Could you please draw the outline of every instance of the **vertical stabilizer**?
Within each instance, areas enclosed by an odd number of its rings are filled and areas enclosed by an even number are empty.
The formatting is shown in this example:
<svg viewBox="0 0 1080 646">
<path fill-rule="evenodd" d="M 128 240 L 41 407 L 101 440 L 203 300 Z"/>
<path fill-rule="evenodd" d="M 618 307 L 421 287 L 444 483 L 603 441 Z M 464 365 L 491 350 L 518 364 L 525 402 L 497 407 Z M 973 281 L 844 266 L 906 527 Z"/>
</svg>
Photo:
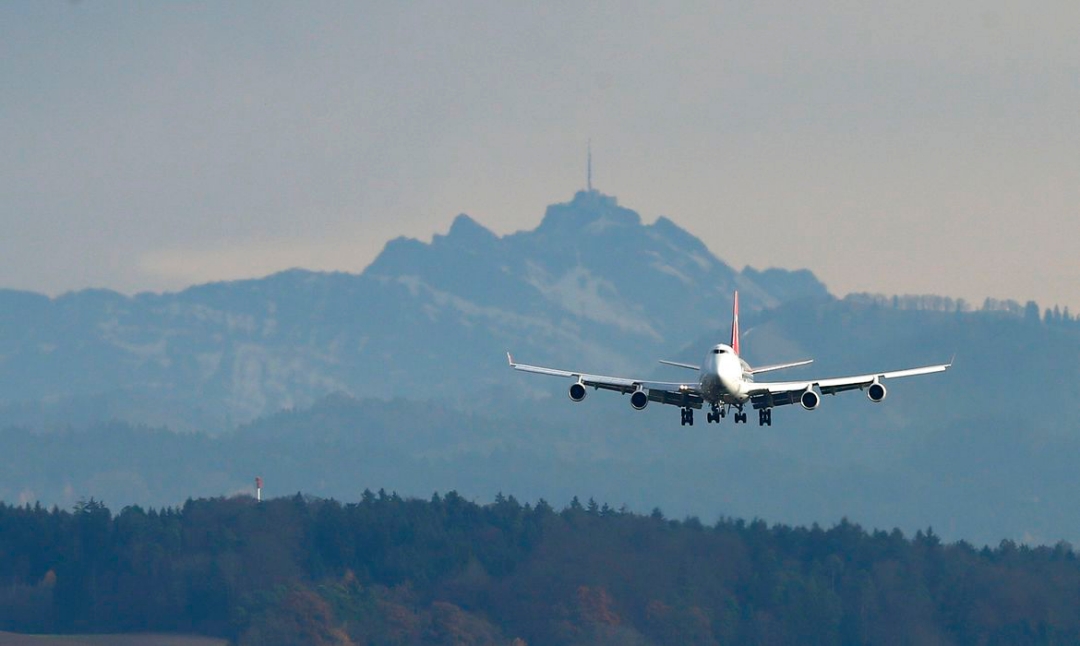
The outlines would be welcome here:
<svg viewBox="0 0 1080 646">
<path fill-rule="evenodd" d="M 732 320 L 731 341 L 731 346 L 736 354 L 740 354 L 739 334 L 739 317 L 738 319 L 739 307 L 738 293 L 736 289 L 734 293 L 733 316 Z"/>
</svg>

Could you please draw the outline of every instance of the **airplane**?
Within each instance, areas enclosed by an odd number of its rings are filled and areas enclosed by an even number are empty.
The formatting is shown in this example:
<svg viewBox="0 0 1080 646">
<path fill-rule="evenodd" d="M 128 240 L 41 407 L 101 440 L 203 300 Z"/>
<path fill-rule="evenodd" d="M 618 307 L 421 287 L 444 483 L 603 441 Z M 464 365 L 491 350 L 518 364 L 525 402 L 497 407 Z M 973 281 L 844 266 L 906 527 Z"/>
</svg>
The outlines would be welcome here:
<svg viewBox="0 0 1080 646">
<path fill-rule="evenodd" d="M 771 426 L 773 407 L 798 403 L 807 411 L 819 408 L 822 395 L 830 395 L 850 390 L 865 390 L 871 402 L 880 403 L 887 396 L 884 380 L 941 372 L 951 367 L 952 363 L 846 377 L 775 382 L 757 382 L 754 378 L 758 374 L 810 364 L 813 359 L 753 368 L 740 357 L 739 309 L 738 292 L 735 290 L 730 345 L 718 344 L 710 349 L 700 366 L 673 361 L 659 360 L 661 364 L 699 371 L 699 378 L 693 382 L 666 382 L 607 376 L 515 363 L 509 351 L 506 356 L 510 367 L 519 371 L 575 379 L 568 392 L 571 401 L 580 402 L 586 397 L 588 387 L 630 394 L 630 404 L 636 410 L 642 410 L 652 401 L 678 406 L 682 409 L 681 425 L 694 424 L 694 410 L 708 406 L 707 423 L 719 423 L 734 409 L 734 423 L 747 423 L 746 405 L 758 411 L 758 426 Z"/>
</svg>

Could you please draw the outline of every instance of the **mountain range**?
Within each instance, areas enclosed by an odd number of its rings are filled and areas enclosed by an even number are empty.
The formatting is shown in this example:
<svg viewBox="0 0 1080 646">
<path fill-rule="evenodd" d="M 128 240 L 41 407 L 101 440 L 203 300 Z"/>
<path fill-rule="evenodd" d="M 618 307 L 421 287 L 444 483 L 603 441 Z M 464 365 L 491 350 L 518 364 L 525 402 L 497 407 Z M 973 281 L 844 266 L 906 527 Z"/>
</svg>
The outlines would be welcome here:
<svg viewBox="0 0 1080 646">
<path fill-rule="evenodd" d="M 489 499 L 498 491 L 565 504 L 573 495 L 676 515 L 761 517 L 771 521 L 826 524 L 846 516 L 867 526 L 913 530 L 931 525 L 943 537 L 995 543 L 1002 538 L 1041 542 L 1080 538 L 1080 513 L 1071 506 L 1079 415 L 1070 404 L 1080 371 L 1080 326 L 1067 315 L 1042 315 L 1035 304 L 985 302 L 980 309 L 946 297 L 833 296 L 810 271 L 734 269 L 667 217 L 648 224 L 609 195 L 582 190 L 569 202 L 550 206 L 538 228 L 499 237 L 464 214 L 429 243 L 399 237 L 361 275 L 292 270 L 259 279 L 201 285 L 176 293 L 126 295 L 91 289 L 56 297 L 0 290 L 0 426 L 6 450 L 0 466 L 0 499 L 69 504 L 82 497 L 105 498 L 111 504 L 178 505 L 185 497 L 246 491 L 257 473 L 271 486 L 351 500 L 367 487 L 423 496 L 453 488 L 472 498 Z M 754 364 L 814 357 L 816 364 L 787 374 L 831 376 L 936 363 L 956 355 L 956 366 L 946 374 L 898 381 L 880 406 L 856 394 L 825 398 L 820 410 L 777 409 L 774 427 L 711 425 L 679 428 L 676 408 L 653 405 L 637 413 L 618 395 L 597 392 L 578 405 L 569 401 L 563 380 L 514 373 L 506 367 L 505 351 L 526 362 L 671 381 L 687 373 L 655 363 L 660 358 L 697 363 L 707 347 L 728 337 L 732 291 L 740 291 L 744 354 Z"/>
<path fill-rule="evenodd" d="M 308 405 L 327 394 L 344 393 L 360 397 L 475 398 L 506 380 L 492 369 L 509 349 L 555 362 L 580 361 L 621 371 L 638 367 L 657 350 L 676 351 L 708 325 L 723 326 L 735 287 L 742 289 L 744 307 L 752 311 L 796 298 L 828 295 L 825 287 L 808 272 L 733 270 L 694 237 L 665 217 L 644 226 L 639 215 L 596 191 L 579 193 L 570 203 L 551 206 L 538 229 L 499 238 L 464 214 L 456 218 L 446 236 L 435 236 L 430 244 L 404 238 L 394 239 L 362 274 L 320 273 L 294 269 L 261 279 L 206 284 L 175 293 L 126 296 L 106 290 L 86 290 L 54 298 L 24 292 L 0 291 L 0 394 L 8 419 L 63 419 L 72 412 L 194 429 L 224 429 L 285 408 Z"/>
</svg>

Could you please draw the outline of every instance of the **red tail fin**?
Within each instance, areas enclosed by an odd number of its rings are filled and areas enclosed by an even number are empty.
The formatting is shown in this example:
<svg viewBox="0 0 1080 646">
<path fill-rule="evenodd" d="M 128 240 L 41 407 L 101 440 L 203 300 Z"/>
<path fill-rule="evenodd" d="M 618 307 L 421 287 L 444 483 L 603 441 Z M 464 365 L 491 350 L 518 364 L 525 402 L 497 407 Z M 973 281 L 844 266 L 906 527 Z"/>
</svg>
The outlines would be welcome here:
<svg viewBox="0 0 1080 646">
<path fill-rule="evenodd" d="M 734 293 L 733 317 L 732 321 L 731 342 L 731 346 L 736 354 L 740 354 L 739 333 L 739 321 L 738 317 L 739 307 L 738 293 L 736 289 Z"/>
</svg>

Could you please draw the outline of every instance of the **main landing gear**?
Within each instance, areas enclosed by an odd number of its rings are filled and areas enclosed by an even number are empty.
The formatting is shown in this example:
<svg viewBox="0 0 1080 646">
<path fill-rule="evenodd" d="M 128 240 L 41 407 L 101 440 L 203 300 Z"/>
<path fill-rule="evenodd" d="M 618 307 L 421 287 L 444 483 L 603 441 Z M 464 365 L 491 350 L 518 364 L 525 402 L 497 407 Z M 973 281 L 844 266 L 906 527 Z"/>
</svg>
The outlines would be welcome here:
<svg viewBox="0 0 1080 646">
<path fill-rule="evenodd" d="M 707 413 L 707 423 L 720 423 L 722 419 L 726 417 L 729 408 L 734 408 L 736 409 L 733 415 L 734 423 L 747 423 L 748 419 L 748 413 L 743 411 L 741 405 L 735 404 L 730 405 L 712 405 L 710 412 Z M 759 426 L 772 426 L 772 408 L 763 408 L 758 410 L 759 416 Z M 693 409 L 689 407 L 682 408 L 681 425 L 693 425 Z"/>
</svg>

